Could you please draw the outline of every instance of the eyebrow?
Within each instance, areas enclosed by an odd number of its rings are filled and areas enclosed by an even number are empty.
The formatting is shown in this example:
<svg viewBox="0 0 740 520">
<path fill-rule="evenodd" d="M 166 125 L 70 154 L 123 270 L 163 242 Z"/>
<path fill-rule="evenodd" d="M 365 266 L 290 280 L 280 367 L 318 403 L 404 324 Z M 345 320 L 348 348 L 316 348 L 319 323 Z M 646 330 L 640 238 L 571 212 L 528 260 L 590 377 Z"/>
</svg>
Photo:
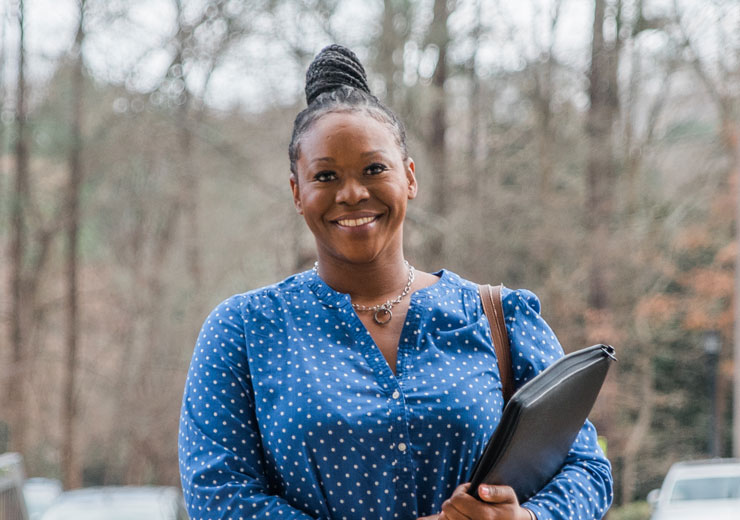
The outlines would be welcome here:
<svg viewBox="0 0 740 520">
<path fill-rule="evenodd" d="M 365 157 L 377 155 L 384 155 L 385 151 L 382 149 L 376 149 L 378 150 L 373 150 L 361 153 L 361 157 Z M 310 163 L 311 164 L 318 162 L 335 162 L 335 158 L 328 156 L 324 157 L 321 157 L 311 160 Z"/>
<path fill-rule="evenodd" d="M 334 159 L 331 157 L 326 156 L 328 157 L 322 157 L 314 159 L 310 161 L 310 164 L 312 164 L 316 162 L 334 162 Z"/>
</svg>

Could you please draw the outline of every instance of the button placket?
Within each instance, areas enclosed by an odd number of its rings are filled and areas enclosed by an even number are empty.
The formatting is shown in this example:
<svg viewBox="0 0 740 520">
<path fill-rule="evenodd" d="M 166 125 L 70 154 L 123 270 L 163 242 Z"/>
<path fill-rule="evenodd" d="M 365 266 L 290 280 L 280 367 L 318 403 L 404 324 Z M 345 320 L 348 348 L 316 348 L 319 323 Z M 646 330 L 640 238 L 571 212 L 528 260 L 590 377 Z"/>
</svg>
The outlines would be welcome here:
<svg viewBox="0 0 740 520">
<path fill-rule="evenodd" d="M 412 294 L 406 319 L 399 342 L 396 370 L 396 377 L 388 394 L 388 408 L 395 415 L 393 443 L 390 447 L 393 453 L 396 491 L 400 508 L 400 518 L 416 518 L 417 507 L 415 494 L 416 484 L 416 474 L 409 430 L 409 413 L 407 397 L 404 392 L 409 367 L 413 365 L 417 350 L 419 324 L 422 313 L 417 310 L 425 305 L 426 295 L 423 291 Z"/>
</svg>

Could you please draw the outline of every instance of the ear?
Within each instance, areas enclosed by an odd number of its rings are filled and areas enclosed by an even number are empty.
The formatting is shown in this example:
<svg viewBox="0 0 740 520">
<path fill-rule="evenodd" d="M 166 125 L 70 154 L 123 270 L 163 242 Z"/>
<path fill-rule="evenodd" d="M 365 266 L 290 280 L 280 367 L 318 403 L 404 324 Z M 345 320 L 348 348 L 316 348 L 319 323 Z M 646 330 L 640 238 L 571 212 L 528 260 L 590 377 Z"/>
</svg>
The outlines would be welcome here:
<svg viewBox="0 0 740 520">
<path fill-rule="evenodd" d="M 299 186 L 297 178 L 294 174 L 290 174 L 290 184 L 293 195 L 294 206 L 299 214 L 303 215 L 302 205 L 301 203 Z"/>
<path fill-rule="evenodd" d="M 415 164 L 412 158 L 408 158 L 405 162 L 406 177 L 408 184 L 408 199 L 410 200 L 415 198 L 417 194 L 418 186 L 417 181 L 415 175 Z"/>
</svg>

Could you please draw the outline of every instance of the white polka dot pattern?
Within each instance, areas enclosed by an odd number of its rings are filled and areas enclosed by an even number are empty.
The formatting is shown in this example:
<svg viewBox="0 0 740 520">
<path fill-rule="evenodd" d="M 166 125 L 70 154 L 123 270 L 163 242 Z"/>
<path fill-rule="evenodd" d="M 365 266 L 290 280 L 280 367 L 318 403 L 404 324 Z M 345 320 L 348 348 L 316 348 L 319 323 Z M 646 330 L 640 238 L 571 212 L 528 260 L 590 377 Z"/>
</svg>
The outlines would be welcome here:
<svg viewBox="0 0 740 520">
<path fill-rule="evenodd" d="M 312 271 L 297 274 L 278 284 L 229 298 L 214 309 L 203 325 L 194 352 L 186 384 L 180 421 L 179 452 L 182 485 L 192 520 L 272 518 L 358 520 L 364 519 L 411 520 L 438 512 L 457 485 L 468 480 L 473 465 L 500 420 L 503 403 L 500 380 L 490 332 L 475 285 L 444 269 L 437 284 L 413 293 L 400 341 L 395 375 L 352 308 L 348 296 L 330 288 Z M 588 421 L 573 445 L 564 469 L 526 505 L 541 519 L 601 519 L 611 502 L 611 468 L 597 444 L 594 427 Z M 564 354 L 556 338 L 539 314 L 539 302 L 532 292 L 504 290 L 504 311 L 511 341 L 515 381 L 521 385 Z"/>
</svg>

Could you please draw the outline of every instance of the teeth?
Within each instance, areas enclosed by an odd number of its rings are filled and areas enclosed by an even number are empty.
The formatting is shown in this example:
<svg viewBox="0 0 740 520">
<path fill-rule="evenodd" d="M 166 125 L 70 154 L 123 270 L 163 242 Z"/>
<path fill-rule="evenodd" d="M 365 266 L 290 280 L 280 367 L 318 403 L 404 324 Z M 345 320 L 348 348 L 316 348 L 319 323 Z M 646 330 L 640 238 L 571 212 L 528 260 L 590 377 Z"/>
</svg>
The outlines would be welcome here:
<svg viewBox="0 0 740 520">
<path fill-rule="evenodd" d="M 373 221 L 376 217 L 364 217 L 357 219 L 344 219 L 337 221 L 340 225 L 348 227 L 355 227 L 363 225 Z"/>
</svg>

